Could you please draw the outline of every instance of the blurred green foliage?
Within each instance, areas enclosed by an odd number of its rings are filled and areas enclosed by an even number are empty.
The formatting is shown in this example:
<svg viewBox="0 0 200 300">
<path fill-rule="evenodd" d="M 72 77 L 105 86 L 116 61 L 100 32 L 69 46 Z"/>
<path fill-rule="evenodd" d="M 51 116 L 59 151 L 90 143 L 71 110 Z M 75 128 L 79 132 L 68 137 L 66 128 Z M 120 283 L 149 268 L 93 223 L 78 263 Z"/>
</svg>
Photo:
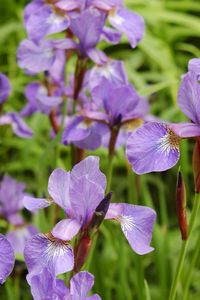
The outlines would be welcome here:
<svg viewBox="0 0 200 300">
<path fill-rule="evenodd" d="M 156 209 L 158 217 L 154 232 L 153 243 L 155 250 L 152 254 L 140 257 L 133 253 L 121 232 L 119 226 L 105 222 L 100 231 L 96 246 L 86 267 L 95 275 L 95 291 L 99 293 L 104 300 L 145 300 L 163 300 L 167 299 L 181 243 L 181 239 L 175 214 L 175 197 L 176 167 L 169 171 L 161 174 L 150 174 L 138 177 L 128 170 L 123 148 L 117 152 L 114 164 L 114 173 L 112 187 L 114 193 L 113 201 L 119 201 L 152 206 Z M 114 58 L 124 60 L 129 79 L 137 88 L 142 95 L 149 97 L 151 105 L 151 113 L 163 119 L 175 122 L 184 121 L 184 117 L 177 105 L 176 98 L 181 74 L 186 73 L 188 60 L 193 57 L 200 57 L 199 43 L 200 37 L 200 4 L 198 0 L 125 0 L 126 6 L 144 16 L 146 24 L 145 38 L 135 50 L 130 48 L 125 37 L 120 45 L 116 46 L 103 45 L 105 51 Z M 18 179 L 26 182 L 28 191 L 39 196 L 47 193 L 47 182 L 50 171 L 55 167 L 60 166 L 66 169 L 70 169 L 70 156 L 69 149 L 61 145 L 57 146 L 49 137 L 50 125 L 47 117 L 39 113 L 27 120 L 34 133 L 34 138 L 30 140 L 19 139 L 13 135 L 11 129 L 6 127 L 0 128 L 0 172 L 9 174 Z M 21 0 L 0 0 L 0 7 L 1 16 L 0 23 L 0 71 L 8 75 L 12 84 L 12 93 L 8 101 L 5 105 L 5 111 L 21 110 L 25 102 L 25 98 L 23 94 L 26 84 L 34 79 L 25 75 L 18 67 L 16 61 L 16 50 L 19 43 L 26 36 L 23 27 L 23 7 L 29 1 Z M 196 246 L 198 241 L 200 223 L 199 219 L 198 229 L 194 233 L 194 238 L 189 247 L 189 251 L 182 275 L 182 282 L 179 286 L 177 299 L 182 300 L 182 295 L 191 265 L 191 258 L 196 252 L 196 258 L 193 262 L 195 269 L 192 275 L 192 285 L 187 299 L 200 300 L 200 245 Z M 186 181 L 188 200 L 188 215 L 193 199 L 194 189 L 191 166 L 192 142 L 183 141 L 180 164 Z M 12 278 L 16 284 L 12 285 L 11 278 L 0 290 L 0 299 L 31 299 L 29 288 L 25 281 L 25 273 L 21 274 L 23 279 L 18 287 L 14 273 Z M 52 224 L 51 211 L 46 215 L 42 212 L 34 218 L 34 223 L 44 232 L 50 229 Z M 107 164 L 107 154 L 105 148 L 94 152 L 101 157 L 101 169 L 106 172 Z M 70 69 L 74 70 L 72 63 Z"/>
</svg>

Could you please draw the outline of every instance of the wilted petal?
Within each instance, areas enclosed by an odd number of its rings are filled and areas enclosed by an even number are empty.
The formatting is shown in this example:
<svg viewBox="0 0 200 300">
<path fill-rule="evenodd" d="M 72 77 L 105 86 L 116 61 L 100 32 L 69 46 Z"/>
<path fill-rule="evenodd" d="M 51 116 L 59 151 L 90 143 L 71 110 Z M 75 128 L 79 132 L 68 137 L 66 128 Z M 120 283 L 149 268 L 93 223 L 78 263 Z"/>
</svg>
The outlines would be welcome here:
<svg viewBox="0 0 200 300">
<path fill-rule="evenodd" d="M 86 224 L 90 219 L 99 203 L 104 197 L 104 191 L 101 186 L 93 182 L 88 179 L 87 175 L 85 175 L 76 180 L 72 180 L 70 188 L 70 196 L 71 204 L 75 218 L 81 222 L 81 224 Z"/>
<path fill-rule="evenodd" d="M 122 8 L 117 10 L 113 13 L 112 11 L 109 16 L 109 20 L 112 26 L 113 26 L 120 31 L 126 34 L 130 43 L 133 48 L 138 44 L 143 37 L 144 33 L 144 21 L 142 17 L 135 13 L 130 11 L 126 8 Z"/>
<path fill-rule="evenodd" d="M 118 204 L 110 204 L 107 215 L 106 214 L 106 219 L 115 219 L 119 221 L 121 225 L 122 230 L 124 234 L 132 248 L 137 254 L 142 255 L 150 252 L 154 249 L 149 246 L 152 238 L 152 233 L 154 222 L 155 222 L 156 214 L 154 210 L 150 208 L 142 206 L 138 206 L 134 205 L 120 203 Z"/>
<path fill-rule="evenodd" d="M 40 273 L 44 268 L 48 268 L 48 269 L 53 275 L 57 275 L 62 274 L 71 270 L 72 270 L 74 264 L 73 251 L 69 243 L 55 238 L 51 235 L 37 234 L 28 240 L 25 246 L 24 255 L 26 263 L 28 270 L 31 275 L 36 275 Z"/>
<path fill-rule="evenodd" d="M 59 169 L 55 169 L 51 174 L 49 178 L 48 185 L 48 191 L 51 196 L 55 202 L 56 203 L 66 211 L 70 208 L 69 192 L 70 178 L 70 172 L 66 172 L 62 169 L 58 168 Z"/>
<path fill-rule="evenodd" d="M 137 174 L 141 174 L 156 171 L 163 171 L 169 169 L 174 166 L 177 162 L 180 156 L 179 149 L 180 137 L 176 135 L 172 129 L 166 124 L 158 123 L 146 123 L 130 135 L 127 142 L 126 153 L 128 159 L 133 169 Z"/>
<path fill-rule="evenodd" d="M 66 240 L 70 241 L 79 231 L 81 227 L 80 223 L 79 223 L 74 219 L 64 219 L 66 220 L 62 220 L 54 226 L 53 230 L 51 231 L 54 237 L 55 237 L 62 240 Z"/>
<path fill-rule="evenodd" d="M 14 266 L 14 252 L 10 244 L 6 238 L 5 239 L 4 235 L 0 234 L 0 284 L 3 284 L 12 271 Z"/>
<path fill-rule="evenodd" d="M 42 198 L 36 198 L 28 196 L 24 196 L 23 200 L 23 204 L 26 209 L 30 211 L 35 213 L 39 211 L 39 209 L 45 208 L 51 205 L 52 201 L 50 200 L 49 200 Z"/>
<path fill-rule="evenodd" d="M 183 76 L 181 82 L 178 93 L 178 102 L 181 109 L 186 116 L 195 123 L 196 123 L 200 124 L 200 85 L 197 80 L 197 76 L 196 73 L 192 72 L 188 72 L 187 74 Z"/>
<path fill-rule="evenodd" d="M 6 76 L 2 73 L 0 73 L 0 104 L 2 104 L 8 97 L 11 91 L 11 88 L 9 80 L 7 76 Z"/>
<path fill-rule="evenodd" d="M 71 172 L 71 177 L 73 181 L 75 181 L 83 176 L 85 176 L 91 181 L 101 186 L 104 191 L 106 187 L 106 176 L 100 171 L 99 164 L 99 157 L 95 156 L 89 156 L 74 166 Z M 101 201 L 103 199 L 102 197 Z M 97 207 L 96 205 L 95 209 Z"/>
</svg>

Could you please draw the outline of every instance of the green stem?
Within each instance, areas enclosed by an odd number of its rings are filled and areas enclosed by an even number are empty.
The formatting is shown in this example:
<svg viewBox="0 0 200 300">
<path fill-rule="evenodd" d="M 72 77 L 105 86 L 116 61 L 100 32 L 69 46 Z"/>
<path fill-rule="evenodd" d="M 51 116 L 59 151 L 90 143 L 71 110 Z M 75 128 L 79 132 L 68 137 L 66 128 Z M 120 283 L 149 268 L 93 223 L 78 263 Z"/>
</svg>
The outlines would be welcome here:
<svg viewBox="0 0 200 300">
<path fill-rule="evenodd" d="M 111 157 L 109 157 L 107 171 L 107 176 L 106 174 L 107 180 L 107 184 L 106 193 L 110 192 L 111 188 L 112 177 L 113 171 L 113 156 Z"/>
<path fill-rule="evenodd" d="M 177 288 L 180 278 L 181 273 L 183 266 L 187 250 L 188 245 L 190 241 L 192 231 L 194 227 L 196 219 L 198 215 L 198 211 L 200 206 L 200 194 L 195 194 L 195 197 L 189 224 L 188 235 L 187 240 L 183 241 L 182 240 L 182 245 L 181 250 L 179 256 L 178 264 L 177 265 L 175 275 L 173 280 L 169 297 L 169 300 L 175 300 Z"/>
<path fill-rule="evenodd" d="M 191 261 L 190 267 L 187 274 L 185 283 L 184 285 L 183 300 L 187 300 L 188 298 L 188 293 L 192 278 L 193 271 L 199 257 L 200 251 L 200 240 L 198 236 L 197 238 L 196 244 L 195 246 L 195 250 L 192 258 Z"/>
</svg>

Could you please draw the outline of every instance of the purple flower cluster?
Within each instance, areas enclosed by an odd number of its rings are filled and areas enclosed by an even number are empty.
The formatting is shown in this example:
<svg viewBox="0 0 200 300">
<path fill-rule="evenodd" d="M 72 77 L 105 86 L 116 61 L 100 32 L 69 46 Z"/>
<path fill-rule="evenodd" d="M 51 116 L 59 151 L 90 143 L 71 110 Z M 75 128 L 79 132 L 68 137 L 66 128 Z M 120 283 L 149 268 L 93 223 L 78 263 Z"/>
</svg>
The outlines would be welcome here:
<svg viewBox="0 0 200 300">
<path fill-rule="evenodd" d="M 149 245 L 151 240 L 152 232 L 156 214 L 152 208 L 121 203 L 111 204 L 109 203 L 111 195 L 105 197 L 106 179 L 105 175 L 99 170 L 99 158 L 94 156 L 89 156 L 78 164 L 74 166 L 71 172 L 66 172 L 62 169 L 55 169 L 49 178 L 48 187 L 50 199 L 36 199 L 26 195 L 23 200 L 25 207 L 34 213 L 39 209 L 47 207 L 54 202 L 64 210 L 66 218 L 58 222 L 52 230 L 52 231 L 46 234 L 38 234 L 29 239 L 26 244 L 24 253 L 25 259 L 29 273 L 27 281 L 31 284 L 33 278 L 37 275 L 42 274 L 46 268 L 52 276 L 60 275 L 73 269 L 79 270 L 84 262 L 84 253 L 83 248 L 90 239 L 91 232 L 100 225 L 104 218 L 117 221 L 121 226 L 123 232 L 130 245 L 135 252 L 141 255 L 151 252 L 154 249 Z M 70 242 L 75 236 L 79 242 L 74 254 Z"/>
<path fill-rule="evenodd" d="M 153 122 L 148 122 L 131 134 L 127 142 L 126 154 L 128 159 L 132 166 L 134 171 L 138 174 L 148 173 L 154 171 L 163 171 L 171 168 L 176 164 L 180 156 L 180 152 L 179 148 L 181 140 L 185 138 L 200 137 L 200 85 L 198 81 L 200 72 L 200 59 L 192 59 L 189 63 L 189 71 L 185 74 L 182 77 L 178 93 L 178 103 L 183 113 L 190 119 L 191 123 L 181 123 Z"/>
</svg>

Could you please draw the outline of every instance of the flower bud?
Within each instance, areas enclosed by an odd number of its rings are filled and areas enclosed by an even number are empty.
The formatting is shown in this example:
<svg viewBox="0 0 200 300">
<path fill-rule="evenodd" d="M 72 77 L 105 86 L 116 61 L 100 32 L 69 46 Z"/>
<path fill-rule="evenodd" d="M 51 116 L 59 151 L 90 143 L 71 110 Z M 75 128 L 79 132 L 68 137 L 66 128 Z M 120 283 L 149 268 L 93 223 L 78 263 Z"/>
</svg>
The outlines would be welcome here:
<svg viewBox="0 0 200 300">
<path fill-rule="evenodd" d="M 187 238 L 187 225 L 186 206 L 186 191 L 184 181 L 181 173 L 179 170 L 178 174 L 176 190 L 176 209 L 179 225 L 182 237 L 182 240 L 186 240 Z"/>
<path fill-rule="evenodd" d="M 196 140 L 193 152 L 193 169 L 194 177 L 195 187 L 195 191 L 196 193 L 200 193 L 200 138 L 196 138 Z"/>
</svg>

